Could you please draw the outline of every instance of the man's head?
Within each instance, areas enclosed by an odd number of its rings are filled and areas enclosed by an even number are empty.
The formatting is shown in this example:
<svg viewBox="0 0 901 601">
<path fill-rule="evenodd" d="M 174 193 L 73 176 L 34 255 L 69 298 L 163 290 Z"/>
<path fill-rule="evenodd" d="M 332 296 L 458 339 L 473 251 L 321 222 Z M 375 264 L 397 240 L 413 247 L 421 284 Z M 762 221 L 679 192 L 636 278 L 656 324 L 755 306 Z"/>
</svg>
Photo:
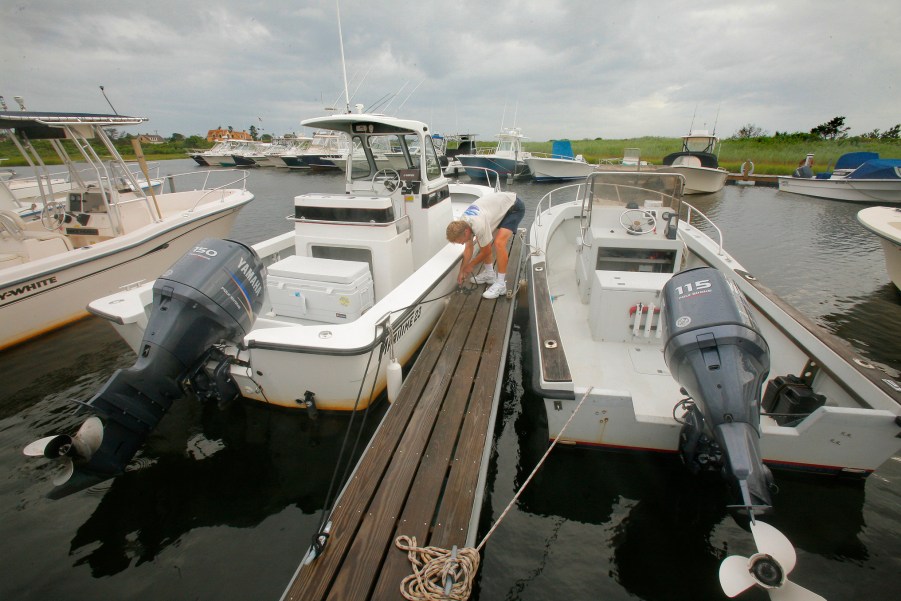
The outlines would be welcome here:
<svg viewBox="0 0 901 601">
<path fill-rule="evenodd" d="M 468 223 L 461 220 L 456 220 L 449 223 L 446 230 L 446 237 L 449 242 L 463 244 L 467 242 L 472 236 L 472 232 Z"/>
</svg>

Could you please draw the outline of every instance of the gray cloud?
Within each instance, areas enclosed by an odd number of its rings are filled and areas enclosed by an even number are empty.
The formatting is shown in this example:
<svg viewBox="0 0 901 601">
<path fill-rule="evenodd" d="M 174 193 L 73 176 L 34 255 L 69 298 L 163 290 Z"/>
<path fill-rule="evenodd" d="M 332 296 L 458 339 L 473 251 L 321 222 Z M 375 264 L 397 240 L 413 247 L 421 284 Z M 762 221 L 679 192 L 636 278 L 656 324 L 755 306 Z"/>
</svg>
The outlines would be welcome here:
<svg viewBox="0 0 901 601">
<path fill-rule="evenodd" d="M 804 131 L 842 114 L 855 134 L 901 123 L 897 100 L 901 66 L 900 15 L 881 3 L 848 4 L 834 1 L 752 2 L 697 0 L 691 3 L 527 0 L 416 2 L 344 0 L 340 7 L 351 104 L 391 99 L 386 112 L 426 121 L 438 132 L 470 131 L 488 140 L 504 126 L 518 125 L 530 139 L 683 135 L 693 121 L 728 136 L 749 122 L 769 131 Z M 249 3 L 226 0 L 204 4 L 177 2 L 16 1 L 0 6 L 0 53 L 4 58 L 0 95 L 25 97 L 30 109 L 102 112 L 108 108 L 97 87 L 102 84 L 118 112 L 149 117 L 148 129 L 164 135 L 202 133 L 219 125 L 245 129 L 252 125 L 273 135 L 300 130 L 300 120 L 324 114 L 325 106 L 345 104 L 334 1 Z"/>
</svg>

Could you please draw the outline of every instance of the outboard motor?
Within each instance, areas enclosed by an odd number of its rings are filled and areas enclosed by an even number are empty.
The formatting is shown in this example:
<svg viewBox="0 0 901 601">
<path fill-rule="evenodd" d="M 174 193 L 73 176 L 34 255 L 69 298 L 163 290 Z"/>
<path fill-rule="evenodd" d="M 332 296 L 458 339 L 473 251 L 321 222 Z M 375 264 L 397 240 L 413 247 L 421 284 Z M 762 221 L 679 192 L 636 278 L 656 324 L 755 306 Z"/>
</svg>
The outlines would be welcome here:
<svg viewBox="0 0 901 601">
<path fill-rule="evenodd" d="M 65 460 L 67 470 L 53 482 L 56 486 L 48 496 L 60 498 L 121 473 L 174 401 L 183 396 L 183 385 L 187 378 L 198 371 L 198 366 L 208 361 L 210 347 L 223 341 L 237 343 L 248 333 L 262 306 L 266 269 L 253 249 L 235 241 L 206 238 L 180 259 L 154 283 L 152 310 L 136 362 L 131 368 L 117 371 L 91 400 L 81 404 L 98 415 L 88 419 L 74 436 L 51 436 L 28 445 L 24 454 Z"/>
<path fill-rule="evenodd" d="M 742 507 L 759 512 L 771 505 L 770 488 L 773 476 L 762 461 L 759 445 L 760 433 L 760 399 L 762 384 L 769 372 L 768 346 L 753 321 L 745 301 L 739 290 L 717 270 L 705 267 L 683 271 L 673 276 L 664 287 L 664 358 L 673 376 L 691 398 L 680 437 L 680 453 L 691 471 L 718 470 L 739 490 Z"/>
</svg>

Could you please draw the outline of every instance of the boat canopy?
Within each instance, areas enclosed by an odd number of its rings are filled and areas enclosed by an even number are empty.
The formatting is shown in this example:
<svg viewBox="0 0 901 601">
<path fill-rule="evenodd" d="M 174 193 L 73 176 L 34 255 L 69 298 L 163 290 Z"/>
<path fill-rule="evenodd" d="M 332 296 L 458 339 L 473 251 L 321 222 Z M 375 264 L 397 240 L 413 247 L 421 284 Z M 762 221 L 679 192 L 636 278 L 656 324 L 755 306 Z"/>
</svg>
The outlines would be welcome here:
<svg viewBox="0 0 901 601">
<path fill-rule="evenodd" d="M 553 140 L 552 147 L 552 158 L 572 159 L 574 158 L 574 154 L 570 140 Z"/>
<path fill-rule="evenodd" d="M 65 137 L 65 133 L 62 128 L 69 126 L 79 126 L 83 136 L 87 128 L 132 125 L 147 121 L 146 117 L 134 117 L 121 115 L 23 111 L 0 111 L 0 129 L 14 129 L 20 134 L 24 134 L 30 139 L 56 139 Z"/>
<path fill-rule="evenodd" d="M 854 169 L 860 166 L 864 163 L 875 159 L 879 159 L 879 154 L 875 152 L 854 152 L 841 155 L 835 164 L 834 168 L 835 170 L 846 169 Z"/>
<path fill-rule="evenodd" d="M 302 121 L 301 125 L 313 128 L 319 128 L 342 132 L 349 135 L 358 134 L 370 135 L 401 134 L 424 132 L 428 132 L 428 126 L 424 123 L 413 120 L 400 119 L 383 115 L 379 115 L 360 113 L 350 113 L 309 119 Z"/>
<path fill-rule="evenodd" d="M 901 159 L 878 159 L 867 161 L 850 174 L 848 175 L 848 179 L 892 179 L 897 180 L 901 179 Z"/>
</svg>

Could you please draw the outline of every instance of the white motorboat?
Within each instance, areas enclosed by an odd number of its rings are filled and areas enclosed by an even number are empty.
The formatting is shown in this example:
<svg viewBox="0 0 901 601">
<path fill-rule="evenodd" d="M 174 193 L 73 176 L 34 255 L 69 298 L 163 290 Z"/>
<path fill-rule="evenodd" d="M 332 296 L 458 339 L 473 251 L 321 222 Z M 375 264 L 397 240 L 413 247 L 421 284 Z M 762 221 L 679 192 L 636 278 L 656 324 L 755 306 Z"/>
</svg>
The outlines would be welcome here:
<svg viewBox="0 0 901 601">
<path fill-rule="evenodd" d="M 857 213 L 857 218 L 861 225 L 879 238 L 884 252 L 886 267 L 890 278 L 896 287 L 901 291 L 901 208 L 895 207 L 882 207 L 878 206 L 864 209 Z"/>
<path fill-rule="evenodd" d="M 557 189 L 540 200 L 530 232 L 530 340 L 533 389 L 543 398 L 549 436 L 560 443 L 621 451 L 646 451 L 678 454 L 690 472 L 720 474 L 731 488 L 737 513 L 749 518 L 759 553 L 751 558 L 729 557 L 720 566 L 720 582 L 730 597 L 759 582 L 771 589 L 800 588 L 784 580 L 794 565 L 794 549 L 781 533 L 757 519 L 772 510 L 771 492 L 777 488 L 771 468 L 855 477 L 867 476 L 901 449 L 901 383 L 861 359 L 766 288 L 724 250 L 721 231 L 705 216 L 682 199 L 683 176 L 656 172 L 596 172 L 585 183 Z M 748 574 L 748 564 L 772 563 Z M 821 598 L 813 594 L 797 598 Z"/>
<path fill-rule="evenodd" d="M 683 143 L 682 150 L 668 155 L 662 161 L 663 165 L 656 169 L 661 172 L 682 174 L 685 180 L 684 194 L 694 194 L 718 192 L 724 187 L 728 176 L 728 171 L 719 167 L 718 160 L 715 150 L 719 138 L 705 130 L 693 130 L 687 135 L 682 137 Z"/>
<path fill-rule="evenodd" d="M 294 136 L 274 139 L 270 147 L 265 151 L 263 159 L 257 162 L 262 166 L 266 167 L 287 168 L 288 166 L 282 158 L 284 156 L 293 156 L 305 150 L 310 144 L 311 138 L 307 137 Z"/>
<path fill-rule="evenodd" d="M 310 169 L 314 171 L 332 171 L 339 170 L 341 165 L 345 164 L 352 148 L 347 137 L 338 132 L 322 131 L 317 131 L 313 133 L 309 144 L 302 150 L 296 153 L 282 155 L 283 160 L 290 169 Z"/>
<path fill-rule="evenodd" d="M 0 348 L 8 347 L 86 316 L 85 305 L 99 295 L 112 293 L 132 283 L 155 278 L 201 238 L 227 234 L 239 210 L 254 198 L 245 188 L 245 176 L 232 171 L 229 177 L 218 176 L 223 185 L 212 186 L 209 173 L 170 176 L 169 183 L 184 191 L 147 192 L 123 160 L 103 129 L 142 123 L 146 118 L 94 114 L 2 111 L 0 115 L 0 128 L 14 141 L 28 160 L 42 171 L 46 167 L 31 142 L 46 139 L 73 171 L 73 185 L 64 199 L 55 199 L 47 189 L 39 219 L 27 222 L 11 209 L 0 209 Z M 84 184 L 60 140 L 72 141 L 97 178 Z M 102 144 L 112 160 L 102 161 L 90 141 Z"/>
<path fill-rule="evenodd" d="M 499 141 L 496 148 L 476 149 L 476 153 L 466 154 L 457 154 L 456 158 L 460 161 L 467 175 L 472 179 L 483 180 L 489 179 L 489 173 L 494 172 L 503 178 L 521 178 L 530 176 L 530 171 L 526 159 L 530 158 L 530 153 L 523 150 L 522 143 L 524 136 L 519 128 L 510 128 L 502 131 L 497 137 Z"/>
<path fill-rule="evenodd" d="M 580 155 L 575 155 L 570 140 L 554 140 L 551 154 L 535 153 L 530 153 L 529 157 L 525 159 L 531 173 L 532 178 L 536 181 L 563 181 L 583 179 L 594 170 L 595 166 L 590 164 Z"/>
<path fill-rule="evenodd" d="M 487 186 L 449 183 L 442 172 L 427 126 L 421 122 L 367 114 L 346 114 L 307 120 L 304 125 L 342 133 L 357 142 L 364 151 L 346 172 L 346 192 L 302 194 L 294 198 L 293 229 L 250 248 L 236 242 L 211 239 L 197 245 L 155 282 L 92 301 L 89 311 L 110 321 L 139 356 L 134 367 L 116 373 L 88 404 L 103 422 L 103 442 L 77 464 L 79 476 L 61 491 L 115 475 L 122 469 L 182 389 L 190 389 L 198 398 L 228 402 L 240 397 L 305 411 L 364 411 L 387 388 L 395 390 L 401 370 L 428 337 L 444 309 L 446 296 L 454 292 L 464 246 L 446 242 L 446 225 L 476 198 L 495 190 Z M 408 149 L 418 142 L 422 159 L 402 170 L 378 169 L 371 148 L 379 146 L 374 138 L 387 138 L 391 145 Z M 142 415 L 142 428 L 121 425 L 120 415 Z M 129 451 L 115 454 L 120 445 Z"/>
<path fill-rule="evenodd" d="M 534 350 L 534 384 L 545 399 L 550 436 L 555 439 L 583 395 L 586 403 L 564 435 L 565 442 L 610 448 L 682 453 L 689 465 L 698 458 L 698 448 L 689 446 L 695 433 L 708 436 L 705 460 L 730 456 L 715 431 L 722 419 L 697 413 L 711 401 L 699 395 L 687 369 L 669 356 L 687 321 L 705 323 L 726 314 L 727 299 L 744 297 L 731 319 L 744 322 L 763 359 L 730 359 L 719 349 L 722 378 L 741 364 L 745 373 L 739 390 L 724 389 L 722 394 L 742 403 L 753 440 L 759 435 L 760 456 L 768 466 L 835 474 L 869 474 L 901 448 L 897 418 L 901 411 L 901 385 L 858 357 L 763 286 L 722 248 L 722 235 L 713 223 L 681 198 L 681 178 L 657 172 L 625 173 L 590 174 L 586 184 L 559 189 L 540 201 L 530 235 Z M 700 315 L 684 305 L 695 296 L 713 299 Z M 695 345 L 702 350 L 720 336 L 712 324 L 714 339 L 698 328 Z M 761 362 L 759 373 L 751 374 L 753 360 Z M 739 409 L 730 410 L 734 422 L 739 422 Z M 686 387 L 692 399 L 679 390 Z M 568 192 L 570 200 L 558 202 Z"/>
<path fill-rule="evenodd" d="M 880 204 L 901 204 L 901 159 L 880 159 L 878 153 L 870 152 L 845 153 L 837 160 L 833 171 L 815 174 L 808 166 L 812 155 L 808 155 L 805 165 L 800 168 L 791 176 L 779 176 L 778 181 L 779 190 L 796 194 L 845 201 Z"/>
</svg>

